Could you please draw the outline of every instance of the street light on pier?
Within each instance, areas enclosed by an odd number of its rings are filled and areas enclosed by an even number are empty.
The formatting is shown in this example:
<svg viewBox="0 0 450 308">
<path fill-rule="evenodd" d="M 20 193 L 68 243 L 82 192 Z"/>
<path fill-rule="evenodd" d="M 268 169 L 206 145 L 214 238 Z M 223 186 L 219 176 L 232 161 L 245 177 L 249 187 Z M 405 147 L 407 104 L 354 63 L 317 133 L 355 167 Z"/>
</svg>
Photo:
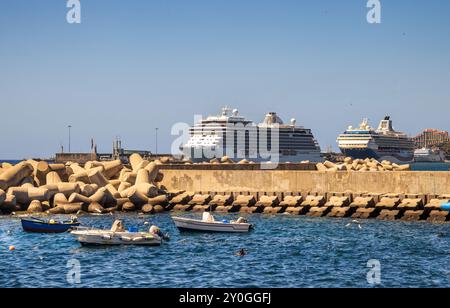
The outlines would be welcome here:
<svg viewBox="0 0 450 308">
<path fill-rule="evenodd" d="M 71 152 L 71 130 L 72 126 L 70 125 L 68 125 L 69 139 L 68 146 L 68 150 L 70 154 Z"/>
<path fill-rule="evenodd" d="M 158 153 L 158 132 L 159 128 L 155 128 L 155 144 L 156 142 L 155 151 L 156 156 Z"/>
</svg>

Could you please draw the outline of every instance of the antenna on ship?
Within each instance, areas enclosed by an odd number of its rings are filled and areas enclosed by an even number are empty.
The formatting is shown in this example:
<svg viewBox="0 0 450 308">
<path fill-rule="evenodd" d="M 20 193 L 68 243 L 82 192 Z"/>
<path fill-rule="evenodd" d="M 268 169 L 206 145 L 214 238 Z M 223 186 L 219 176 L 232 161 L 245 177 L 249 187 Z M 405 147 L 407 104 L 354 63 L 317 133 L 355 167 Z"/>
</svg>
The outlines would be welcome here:
<svg viewBox="0 0 450 308">
<path fill-rule="evenodd" d="M 360 129 L 369 129 L 369 119 L 367 118 L 363 118 L 363 120 L 361 124 L 360 125 Z"/>
<path fill-rule="evenodd" d="M 222 116 L 227 116 L 229 111 L 231 111 L 231 109 L 227 106 L 226 106 L 222 108 Z"/>
</svg>

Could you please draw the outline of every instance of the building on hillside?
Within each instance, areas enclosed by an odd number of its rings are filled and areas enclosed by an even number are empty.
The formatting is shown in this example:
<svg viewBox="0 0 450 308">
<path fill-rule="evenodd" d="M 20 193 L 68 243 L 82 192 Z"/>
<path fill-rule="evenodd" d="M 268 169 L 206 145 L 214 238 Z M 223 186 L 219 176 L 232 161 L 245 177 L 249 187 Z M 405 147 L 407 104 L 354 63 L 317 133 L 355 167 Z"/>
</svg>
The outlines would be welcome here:
<svg viewBox="0 0 450 308">
<path fill-rule="evenodd" d="M 442 145 L 446 143 L 450 142 L 450 137 L 448 132 L 446 131 L 442 131 L 434 129 L 427 129 L 422 132 L 422 133 L 415 137 L 413 139 L 415 143 L 417 148 L 429 148 Z"/>
</svg>

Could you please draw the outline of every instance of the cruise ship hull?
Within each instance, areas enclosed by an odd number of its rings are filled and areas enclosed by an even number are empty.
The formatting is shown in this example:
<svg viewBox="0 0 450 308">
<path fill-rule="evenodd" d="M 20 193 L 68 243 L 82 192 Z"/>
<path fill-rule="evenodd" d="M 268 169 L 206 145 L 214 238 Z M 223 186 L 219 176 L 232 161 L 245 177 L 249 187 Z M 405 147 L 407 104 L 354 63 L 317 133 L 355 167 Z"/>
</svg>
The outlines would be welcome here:
<svg viewBox="0 0 450 308">
<path fill-rule="evenodd" d="M 432 156 L 427 156 L 415 157 L 414 160 L 416 162 L 433 162 L 440 163 L 445 162 L 445 159 L 443 159 L 438 155 L 430 155 Z"/>
<path fill-rule="evenodd" d="M 358 159 L 375 159 L 379 161 L 385 160 L 399 164 L 404 164 L 413 162 L 414 156 L 414 142 L 404 133 L 394 130 L 393 126 L 393 122 L 390 118 L 390 116 L 386 116 L 380 123 L 377 129 L 372 128 L 368 123 L 368 119 L 364 119 L 358 128 L 349 127 L 345 132 L 338 137 L 338 143 L 342 153 L 346 156 Z"/>
<path fill-rule="evenodd" d="M 185 159 L 195 162 L 207 162 L 213 159 L 220 159 L 226 156 L 236 162 L 244 159 L 258 163 L 266 162 L 277 163 L 296 163 L 305 161 L 314 162 L 322 162 L 320 147 L 313 135 L 311 130 L 296 125 L 296 119 L 291 119 L 290 124 L 284 124 L 280 117 L 274 112 L 269 112 L 262 123 L 256 125 L 252 122 L 239 115 L 237 109 L 233 110 L 230 116 L 230 108 L 224 107 L 220 115 L 207 117 L 190 128 L 190 139 L 180 147 Z"/>
<path fill-rule="evenodd" d="M 307 161 L 315 163 L 321 162 L 325 161 L 319 153 L 315 154 L 311 153 L 304 153 L 306 154 L 288 155 L 281 155 L 278 159 L 272 158 L 266 158 L 260 157 L 256 158 L 244 157 L 230 157 L 233 161 L 238 162 L 244 159 L 257 163 L 270 162 L 277 163 L 297 163 Z M 191 155 L 191 160 L 196 163 L 201 162 L 208 162 L 212 159 L 207 157 L 199 158 L 194 159 Z"/>
<path fill-rule="evenodd" d="M 377 151 L 370 149 L 340 149 L 345 156 L 354 158 L 355 159 L 360 159 L 373 158 L 379 160 L 379 161 L 386 160 L 396 163 L 409 163 L 413 162 L 414 158 L 413 152 L 385 152 Z"/>
</svg>

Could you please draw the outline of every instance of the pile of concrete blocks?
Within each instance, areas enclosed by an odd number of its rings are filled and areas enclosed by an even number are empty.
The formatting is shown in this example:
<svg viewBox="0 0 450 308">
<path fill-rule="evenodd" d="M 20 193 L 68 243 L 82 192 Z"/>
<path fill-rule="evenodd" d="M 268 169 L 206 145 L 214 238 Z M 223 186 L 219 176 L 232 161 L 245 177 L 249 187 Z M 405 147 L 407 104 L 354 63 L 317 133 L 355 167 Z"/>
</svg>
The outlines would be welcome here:
<svg viewBox="0 0 450 308">
<path fill-rule="evenodd" d="M 30 213 L 73 214 L 80 212 L 107 213 L 105 212 L 140 210 L 144 206 L 157 201 L 162 203 L 166 198 L 166 192 L 160 184 L 164 175 L 160 172 L 157 164 L 143 159 L 139 155 L 135 154 L 130 157 L 131 169 L 124 166 L 120 160 L 110 161 L 91 161 L 82 166 L 76 163 L 58 164 L 50 164 L 44 161 L 27 160 L 14 165 L 2 166 L 2 171 L 0 175 L 0 209 L 2 213 L 9 213 L 26 211 Z"/>
<path fill-rule="evenodd" d="M 323 162 L 325 163 L 318 163 L 316 166 L 318 171 L 325 172 L 337 172 L 341 171 L 354 172 L 375 172 L 398 171 L 411 171 L 411 165 L 399 165 L 386 160 L 381 162 L 380 162 L 375 159 L 353 159 L 348 157 L 345 158 L 343 163 L 335 163 L 328 161 Z"/>
</svg>

